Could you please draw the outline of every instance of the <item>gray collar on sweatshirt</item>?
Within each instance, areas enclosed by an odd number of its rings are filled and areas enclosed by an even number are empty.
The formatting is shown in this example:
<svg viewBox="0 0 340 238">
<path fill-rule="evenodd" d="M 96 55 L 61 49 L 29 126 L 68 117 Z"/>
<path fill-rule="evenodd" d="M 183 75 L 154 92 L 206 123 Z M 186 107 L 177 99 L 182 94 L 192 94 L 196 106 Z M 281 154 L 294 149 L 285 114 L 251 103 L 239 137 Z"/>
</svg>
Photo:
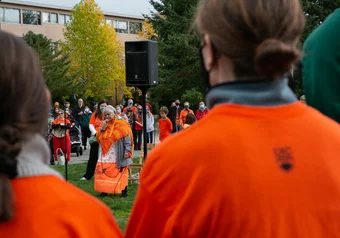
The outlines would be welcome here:
<svg viewBox="0 0 340 238">
<path fill-rule="evenodd" d="M 16 178 L 19 178 L 35 176 L 50 176 L 48 175 L 56 176 L 62 179 L 62 177 L 59 173 L 52 169 L 48 166 L 48 162 L 51 157 L 50 150 L 45 138 L 40 135 L 36 134 L 28 137 L 29 139 L 25 141 L 22 147 L 21 151 L 17 157 L 18 162 L 17 167 L 18 174 Z"/>
<path fill-rule="evenodd" d="M 264 80 L 253 82 L 255 81 L 238 82 L 240 81 L 229 83 L 222 84 L 211 88 L 208 92 L 206 96 L 206 101 L 209 108 L 211 108 L 216 105 L 223 104 L 236 104 L 254 106 L 277 106 L 294 103 L 298 100 L 295 95 L 289 87 L 288 84 L 288 79 L 277 79 L 275 80 Z"/>
</svg>

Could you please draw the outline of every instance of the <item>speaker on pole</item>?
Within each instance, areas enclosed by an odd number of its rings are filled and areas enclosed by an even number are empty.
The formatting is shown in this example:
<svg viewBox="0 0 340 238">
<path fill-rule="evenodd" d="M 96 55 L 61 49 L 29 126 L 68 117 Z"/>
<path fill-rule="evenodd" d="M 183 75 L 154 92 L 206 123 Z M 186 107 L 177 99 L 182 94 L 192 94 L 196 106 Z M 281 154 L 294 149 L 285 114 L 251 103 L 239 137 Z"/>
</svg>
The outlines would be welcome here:
<svg viewBox="0 0 340 238">
<path fill-rule="evenodd" d="M 143 113 L 143 134 L 144 156 L 144 161 L 147 156 L 146 125 L 146 92 L 150 87 L 158 85 L 158 51 L 157 42 L 148 40 L 144 41 L 131 41 L 125 42 L 125 55 L 126 77 L 126 86 L 133 86 L 141 89 L 143 95 L 142 99 Z"/>
<path fill-rule="evenodd" d="M 126 86 L 134 86 L 140 88 L 148 88 L 154 86 L 158 84 L 158 52 L 157 41 L 144 40 L 142 41 L 129 41 L 125 42 L 125 52 L 126 74 Z"/>
</svg>

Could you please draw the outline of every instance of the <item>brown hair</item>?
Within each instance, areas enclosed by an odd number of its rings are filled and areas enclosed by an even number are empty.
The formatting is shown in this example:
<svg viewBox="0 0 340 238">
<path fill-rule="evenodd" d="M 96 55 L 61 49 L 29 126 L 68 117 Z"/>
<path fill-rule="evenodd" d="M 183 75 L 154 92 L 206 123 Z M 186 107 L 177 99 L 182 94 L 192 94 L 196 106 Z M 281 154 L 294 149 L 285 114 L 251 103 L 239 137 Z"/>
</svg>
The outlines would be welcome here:
<svg viewBox="0 0 340 238">
<path fill-rule="evenodd" d="M 167 107 L 163 106 L 164 107 L 161 107 L 159 112 L 162 113 L 166 113 L 164 114 L 168 115 L 169 111 Z"/>
<path fill-rule="evenodd" d="M 233 63 L 236 76 L 240 78 L 244 77 L 259 76 L 274 78 L 280 77 L 289 71 L 292 67 L 300 58 L 300 52 L 296 47 L 299 38 L 304 28 L 304 16 L 300 5 L 299 0 L 278 0 L 274 1 L 266 0 L 240 0 L 236 1 L 226 0 L 203 0 L 197 13 L 195 22 L 199 31 L 202 35 L 208 34 L 218 54 L 223 55 L 230 59 Z"/>
<path fill-rule="evenodd" d="M 185 124 L 187 124 L 191 125 L 196 122 L 196 118 L 194 114 L 190 113 L 188 113 L 185 120 Z"/>
<path fill-rule="evenodd" d="M 47 126 L 48 118 L 49 106 L 47 90 L 38 58 L 31 48 L 26 45 L 24 41 L 13 35 L 0 31 L 0 116 L 0 150 L 1 154 L 0 159 L 0 164 L 5 165 L 0 171 L 0 222 L 4 222 L 13 218 L 14 214 L 14 202 L 13 193 L 10 182 L 10 179 L 16 176 L 16 158 L 20 151 L 23 141 L 31 134 L 36 133 L 43 134 Z"/>
</svg>

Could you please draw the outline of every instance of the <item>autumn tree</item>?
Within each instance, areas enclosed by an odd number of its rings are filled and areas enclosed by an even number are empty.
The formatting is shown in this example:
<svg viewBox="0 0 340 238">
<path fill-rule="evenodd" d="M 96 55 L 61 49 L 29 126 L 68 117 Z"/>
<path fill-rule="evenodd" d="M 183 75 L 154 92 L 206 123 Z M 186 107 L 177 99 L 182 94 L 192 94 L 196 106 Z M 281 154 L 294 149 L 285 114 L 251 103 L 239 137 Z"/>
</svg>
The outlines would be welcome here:
<svg viewBox="0 0 340 238">
<path fill-rule="evenodd" d="M 35 50 L 39 57 L 43 73 L 44 78 L 49 89 L 51 93 L 53 100 L 61 100 L 63 97 L 72 95 L 77 86 L 74 82 L 74 80 L 78 75 L 70 73 L 70 60 L 68 56 L 63 54 L 56 46 L 52 41 L 45 36 L 41 34 L 36 34 L 30 31 L 22 37 L 28 45 Z"/>
<path fill-rule="evenodd" d="M 142 30 L 137 32 L 138 38 L 139 39 L 154 40 L 158 36 L 155 32 L 155 30 L 152 25 L 151 21 L 149 19 L 145 19 L 143 24 L 142 26 Z"/>
<path fill-rule="evenodd" d="M 116 97 L 117 92 L 120 98 L 124 92 L 125 83 L 124 81 L 125 77 L 123 51 L 123 47 L 117 39 L 115 30 L 109 25 L 105 23 L 104 15 L 95 0 L 82 0 L 75 6 L 71 12 L 71 21 L 66 26 L 64 31 L 65 41 L 63 47 L 71 58 L 71 70 L 74 72 L 80 72 L 80 76 L 77 78 L 77 82 L 80 83 L 83 96 L 98 99 L 109 96 Z"/>
</svg>

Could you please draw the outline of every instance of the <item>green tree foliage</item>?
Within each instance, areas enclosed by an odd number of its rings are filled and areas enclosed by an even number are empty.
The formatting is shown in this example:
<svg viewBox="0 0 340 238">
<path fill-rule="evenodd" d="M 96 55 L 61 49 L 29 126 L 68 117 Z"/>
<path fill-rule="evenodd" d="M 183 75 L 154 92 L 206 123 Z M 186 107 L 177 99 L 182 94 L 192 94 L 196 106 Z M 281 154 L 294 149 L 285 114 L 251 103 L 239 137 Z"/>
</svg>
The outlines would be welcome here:
<svg viewBox="0 0 340 238">
<path fill-rule="evenodd" d="M 340 0 L 301 0 L 302 7 L 305 15 L 306 21 L 305 29 L 302 35 L 300 42 L 300 46 L 302 47 L 304 42 L 307 38 L 314 30 L 316 28 L 332 13 L 335 9 L 340 7 Z M 294 84 L 294 91 L 299 98 L 303 93 L 302 78 L 302 73 L 300 68 L 296 69 L 294 73 L 293 86 Z"/>
<path fill-rule="evenodd" d="M 181 102 L 189 102 L 190 106 L 190 108 L 194 110 L 195 113 L 198 108 L 199 106 L 198 107 L 199 102 L 203 101 L 203 97 L 202 93 L 198 91 L 195 89 L 188 89 L 190 90 L 186 90 L 184 94 L 183 94 L 181 98 Z"/>
<path fill-rule="evenodd" d="M 301 0 L 302 7 L 306 17 L 306 25 L 305 30 L 302 36 L 301 42 L 303 43 L 310 33 L 326 19 L 328 15 L 332 13 L 335 9 L 340 7 L 340 0 Z"/>
<path fill-rule="evenodd" d="M 189 89 L 195 89 L 199 91 L 203 91 L 203 86 L 200 77 L 200 70 L 198 50 L 200 45 L 200 38 L 196 32 L 190 31 L 192 21 L 196 11 L 198 0 L 163 0 L 159 1 L 149 0 L 156 11 L 151 13 L 147 18 L 149 23 L 151 23 L 157 35 L 153 38 L 158 41 L 159 53 L 159 78 L 160 84 L 156 87 L 151 89 L 151 99 L 153 103 L 161 105 L 169 105 L 171 101 L 182 96 Z"/>
<path fill-rule="evenodd" d="M 116 90 L 119 95 L 119 99 L 123 96 L 125 87 L 125 73 L 123 57 L 123 48 L 121 44 L 116 38 L 116 32 L 112 27 L 105 23 L 104 15 L 98 5 L 94 0 L 82 0 L 75 6 L 71 12 L 71 22 L 68 23 L 64 31 L 65 39 L 64 49 L 71 56 L 71 68 L 72 72 L 80 72 L 80 76 L 76 81 L 80 83 L 83 96 L 98 99 L 105 97 L 115 97 Z"/>
<path fill-rule="evenodd" d="M 73 81 L 76 76 L 69 73 L 70 64 L 70 60 L 67 55 L 62 55 L 62 52 L 58 50 L 55 44 L 45 36 L 41 34 L 36 34 L 31 31 L 29 31 L 23 38 L 28 45 L 34 49 L 37 53 L 40 59 L 42 69 L 45 81 L 51 92 L 53 100 L 59 100 L 63 97 L 73 94 L 76 86 Z"/>
</svg>

